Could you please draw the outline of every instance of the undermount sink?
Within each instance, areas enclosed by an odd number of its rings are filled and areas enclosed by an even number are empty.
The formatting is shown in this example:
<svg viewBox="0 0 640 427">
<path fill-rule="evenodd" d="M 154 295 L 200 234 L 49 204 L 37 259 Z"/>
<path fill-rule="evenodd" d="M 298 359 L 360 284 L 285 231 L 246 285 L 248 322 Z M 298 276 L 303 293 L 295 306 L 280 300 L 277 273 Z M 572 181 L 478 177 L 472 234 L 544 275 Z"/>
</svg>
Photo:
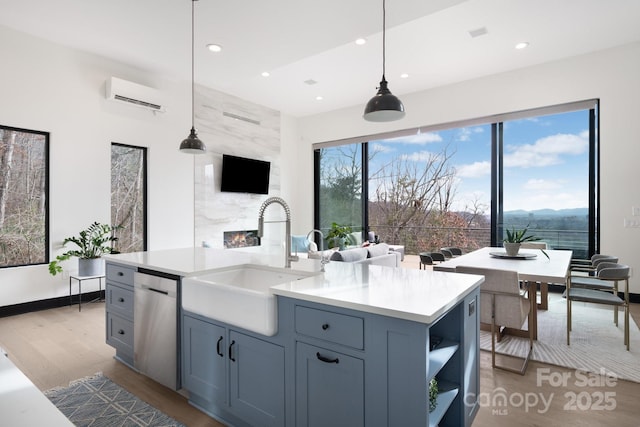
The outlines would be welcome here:
<svg viewBox="0 0 640 427">
<path fill-rule="evenodd" d="M 182 305 L 184 309 L 197 314 L 233 325 L 271 337 L 277 333 L 277 301 L 275 296 L 270 293 L 269 288 L 273 286 L 309 277 L 319 273 L 304 272 L 258 265 L 241 265 L 221 269 L 213 272 L 191 277 L 187 277 L 182 280 Z"/>
</svg>

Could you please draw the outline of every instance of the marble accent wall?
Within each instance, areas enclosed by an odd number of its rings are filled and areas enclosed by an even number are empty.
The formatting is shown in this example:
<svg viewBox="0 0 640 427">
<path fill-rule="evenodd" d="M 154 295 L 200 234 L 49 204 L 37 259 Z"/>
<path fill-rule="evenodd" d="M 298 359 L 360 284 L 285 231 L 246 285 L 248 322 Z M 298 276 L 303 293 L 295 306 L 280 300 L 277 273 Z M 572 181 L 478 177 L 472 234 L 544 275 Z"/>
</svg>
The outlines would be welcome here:
<svg viewBox="0 0 640 427">
<path fill-rule="evenodd" d="M 207 146 L 207 153 L 203 155 L 195 155 L 194 200 L 194 246 L 201 246 L 205 241 L 209 247 L 223 248 L 223 231 L 257 229 L 259 207 L 267 197 L 280 195 L 280 112 L 269 109 L 212 89 L 197 85 L 195 89 L 195 123 L 199 137 Z M 264 195 L 220 192 L 220 184 L 223 153 L 227 154 L 271 162 L 269 194 Z"/>
</svg>

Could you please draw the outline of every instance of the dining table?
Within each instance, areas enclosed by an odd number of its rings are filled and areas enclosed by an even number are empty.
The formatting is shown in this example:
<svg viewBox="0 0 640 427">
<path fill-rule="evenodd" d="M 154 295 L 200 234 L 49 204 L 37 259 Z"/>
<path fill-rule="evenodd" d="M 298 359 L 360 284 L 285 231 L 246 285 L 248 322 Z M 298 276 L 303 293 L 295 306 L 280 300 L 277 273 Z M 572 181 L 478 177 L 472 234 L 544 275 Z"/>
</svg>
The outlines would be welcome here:
<svg viewBox="0 0 640 427">
<path fill-rule="evenodd" d="M 548 283 L 566 285 L 572 254 L 572 250 L 555 250 L 547 249 L 543 251 L 539 249 L 520 249 L 516 256 L 508 256 L 504 248 L 498 247 L 484 247 L 468 253 L 452 258 L 433 266 L 434 271 L 455 272 L 456 267 L 461 265 L 474 267 L 517 271 L 520 281 L 528 283 L 528 296 L 531 306 L 531 314 L 528 327 L 533 329 L 533 337 L 537 340 L 537 309 L 547 309 Z M 539 282 L 541 290 L 541 304 L 537 305 L 537 292 Z M 524 331 L 516 330 L 507 330 L 511 334 L 523 336 Z"/>
</svg>

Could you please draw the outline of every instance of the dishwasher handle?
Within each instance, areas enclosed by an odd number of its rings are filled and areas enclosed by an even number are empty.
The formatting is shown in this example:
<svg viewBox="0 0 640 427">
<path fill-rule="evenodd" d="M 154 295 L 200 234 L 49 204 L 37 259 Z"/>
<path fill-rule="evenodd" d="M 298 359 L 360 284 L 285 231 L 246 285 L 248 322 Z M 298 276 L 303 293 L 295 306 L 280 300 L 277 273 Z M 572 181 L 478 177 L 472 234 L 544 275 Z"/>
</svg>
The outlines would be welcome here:
<svg viewBox="0 0 640 427">
<path fill-rule="evenodd" d="M 147 290 L 158 293 L 166 295 L 170 294 L 169 293 L 168 291 L 159 290 L 154 288 L 148 287 L 150 288 L 146 288 Z"/>
</svg>

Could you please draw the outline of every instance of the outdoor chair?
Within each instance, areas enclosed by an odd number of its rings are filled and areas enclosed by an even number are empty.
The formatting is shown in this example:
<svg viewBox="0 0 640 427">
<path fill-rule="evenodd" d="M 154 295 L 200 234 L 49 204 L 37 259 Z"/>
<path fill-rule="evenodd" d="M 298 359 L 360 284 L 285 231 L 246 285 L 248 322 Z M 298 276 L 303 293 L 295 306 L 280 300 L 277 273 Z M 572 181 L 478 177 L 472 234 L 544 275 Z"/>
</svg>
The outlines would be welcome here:
<svg viewBox="0 0 640 427">
<path fill-rule="evenodd" d="M 565 294 L 567 302 L 567 345 L 570 345 L 570 334 L 572 327 L 572 302 L 576 301 L 589 303 L 609 305 L 614 306 L 614 323 L 618 327 L 618 308 L 623 306 L 624 312 L 624 344 L 628 352 L 630 347 L 629 330 L 629 282 L 630 270 L 629 266 L 615 263 L 603 262 L 598 265 L 595 277 L 576 276 L 572 275 L 568 276 L 566 293 Z M 622 299 L 618 294 L 618 282 L 625 281 L 624 297 Z"/>
<path fill-rule="evenodd" d="M 460 248 L 454 247 L 444 247 L 440 250 L 447 258 L 456 257 L 462 255 L 462 251 Z M 450 256 L 447 255 L 450 254 Z"/>
<path fill-rule="evenodd" d="M 462 273 L 482 275 L 486 278 L 480 289 L 480 323 L 491 324 L 491 345 L 492 367 L 524 375 L 526 371 L 533 347 L 533 329 L 528 326 L 529 349 L 519 370 L 513 368 L 496 364 L 496 335 L 501 327 L 505 327 L 521 329 L 526 319 L 531 313 L 531 304 L 520 288 L 518 272 L 510 270 L 489 269 L 464 266 L 456 266 L 456 273 Z"/>
<path fill-rule="evenodd" d="M 420 263 L 419 268 L 421 269 L 427 265 L 433 265 L 437 263 L 444 262 L 446 259 L 444 254 L 440 252 L 420 252 L 419 255 L 420 259 Z"/>
</svg>

